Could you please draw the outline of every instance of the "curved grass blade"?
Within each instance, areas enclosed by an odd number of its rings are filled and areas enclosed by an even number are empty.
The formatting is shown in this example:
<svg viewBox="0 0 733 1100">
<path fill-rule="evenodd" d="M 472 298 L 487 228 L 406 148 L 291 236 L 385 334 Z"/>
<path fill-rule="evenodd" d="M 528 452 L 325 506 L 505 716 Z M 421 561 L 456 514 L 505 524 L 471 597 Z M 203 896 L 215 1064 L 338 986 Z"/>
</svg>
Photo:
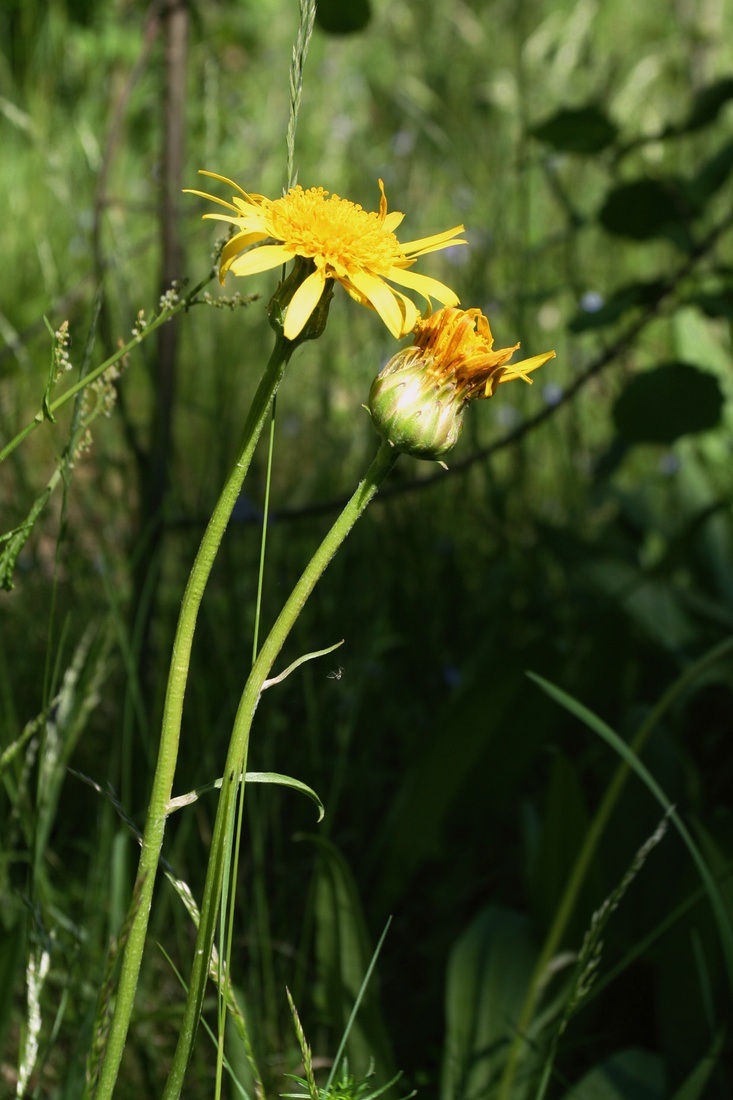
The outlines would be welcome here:
<svg viewBox="0 0 733 1100">
<path fill-rule="evenodd" d="M 301 781 L 286 775 L 274 772 L 246 772 L 245 777 L 245 783 L 257 783 L 270 784 L 287 787 L 304 794 L 312 800 L 318 808 L 318 822 L 322 821 L 325 815 L 325 808 L 320 798 L 314 790 Z M 221 789 L 223 781 L 221 777 L 211 783 L 205 784 L 185 794 L 172 799 L 168 802 L 168 814 L 172 813 L 196 801 L 203 795 L 215 789 Z"/>
<path fill-rule="evenodd" d="M 721 893 L 698 846 L 677 813 L 672 804 L 649 771 L 623 739 L 597 715 L 576 699 L 536 674 L 528 672 L 528 676 L 547 694 L 596 733 L 625 761 L 669 815 L 671 821 L 677 830 L 698 870 L 707 894 L 717 924 L 725 959 L 729 982 L 733 989 L 733 928 Z"/>
</svg>

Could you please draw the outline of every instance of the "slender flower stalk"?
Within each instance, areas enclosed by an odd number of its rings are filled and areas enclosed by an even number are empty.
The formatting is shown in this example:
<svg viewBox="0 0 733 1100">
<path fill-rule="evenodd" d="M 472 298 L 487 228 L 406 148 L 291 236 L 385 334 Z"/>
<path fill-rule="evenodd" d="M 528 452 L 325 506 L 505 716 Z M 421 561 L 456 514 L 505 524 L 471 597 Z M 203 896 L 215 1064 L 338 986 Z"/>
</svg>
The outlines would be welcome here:
<svg viewBox="0 0 733 1100">
<path fill-rule="evenodd" d="M 184 593 L 171 658 L 158 758 L 151 793 L 133 899 L 135 910 L 124 952 L 114 1012 L 94 1100 L 109 1100 L 113 1093 L 132 1012 L 142 959 L 157 869 L 161 851 L 178 755 L 184 697 L 196 622 L 204 590 L 222 538 L 240 491 L 273 399 L 295 345 L 279 335 L 257 391 L 246 423 L 237 457 L 205 532 Z"/>
<path fill-rule="evenodd" d="M 378 180 L 381 194 L 379 212 L 367 212 L 360 206 L 321 188 L 292 187 L 284 196 L 276 200 L 243 191 L 236 183 L 216 173 L 204 171 L 200 173 L 230 185 L 238 192 L 230 202 L 201 191 L 189 191 L 227 208 L 229 214 L 207 214 L 203 217 L 232 224 L 237 231 L 223 247 L 220 260 L 220 279 L 223 284 L 227 271 L 241 277 L 277 268 L 297 257 L 312 262 L 312 270 L 291 301 L 284 322 L 284 335 L 294 340 L 307 321 L 329 280 L 338 281 L 357 302 L 375 309 L 394 336 L 398 339 L 413 329 L 420 315 L 413 301 L 390 283 L 418 292 L 430 304 L 431 296 L 448 307 L 458 305 L 458 297 L 449 287 L 435 279 L 410 270 L 419 256 L 465 242 L 457 238 L 464 226 L 402 244 L 394 233 L 405 217 L 401 212 L 388 212 L 383 182 Z"/>
<path fill-rule="evenodd" d="M 518 379 L 531 384 L 530 374 L 556 355 L 552 350 L 512 364 L 508 362 L 520 345 L 496 350 L 488 319 L 477 309 L 463 310 L 447 307 L 416 323 L 414 344 L 396 354 L 375 380 L 370 391 L 369 408 L 377 432 L 398 450 L 418 458 L 440 461 L 456 444 L 462 427 L 464 409 L 470 401 L 493 396 L 499 384 Z"/>
<path fill-rule="evenodd" d="M 184 1017 L 168 1081 L 162 1100 L 176 1100 L 180 1095 L 202 1008 L 222 889 L 223 872 L 228 844 L 232 834 L 235 801 L 246 766 L 252 720 L 265 682 L 275 661 L 307 600 L 332 559 L 396 462 L 399 453 L 383 442 L 366 475 L 315 553 L 290 595 L 263 645 L 253 666 L 239 703 L 226 762 L 211 846 L 198 931 Z"/>
</svg>

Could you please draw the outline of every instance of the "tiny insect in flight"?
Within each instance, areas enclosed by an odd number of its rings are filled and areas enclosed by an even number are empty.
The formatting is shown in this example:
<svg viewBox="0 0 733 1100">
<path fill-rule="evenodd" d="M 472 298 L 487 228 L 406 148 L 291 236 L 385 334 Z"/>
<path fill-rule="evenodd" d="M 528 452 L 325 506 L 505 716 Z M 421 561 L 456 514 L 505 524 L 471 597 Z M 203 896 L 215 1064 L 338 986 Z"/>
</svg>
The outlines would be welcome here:
<svg viewBox="0 0 733 1100">
<path fill-rule="evenodd" d="M 344 670 L 342 666 L 338 666 L 337 668 L 329 672 L 327 678 L 335 680 L 340 680 L 344 674 Z"/>
</svg>

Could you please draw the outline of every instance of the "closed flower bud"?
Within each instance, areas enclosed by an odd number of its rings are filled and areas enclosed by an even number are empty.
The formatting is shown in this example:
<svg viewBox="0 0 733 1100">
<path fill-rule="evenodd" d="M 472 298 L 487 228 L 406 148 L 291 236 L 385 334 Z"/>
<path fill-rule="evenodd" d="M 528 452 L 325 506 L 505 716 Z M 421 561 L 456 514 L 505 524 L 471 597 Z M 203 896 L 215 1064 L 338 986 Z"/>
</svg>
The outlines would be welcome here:
<svg viewBox="0 0 733 1100">
<path fill-rule="evenodd" d="M 413 347 L 396 354 L 372 384 L 369 397 L 369 408 L 375 428 L 380 435 L 399 451 L 420 459 L 439 460 L 453 448 L 460 434 L 463 416 L 463 402 L 456 397 L 456 386 L 453 380 L 442 380 L 426 370 L 421 354 Z"/>
<path fill-rule="evenodd" d="M 465 406 L 472 400 L 491 397 L 500 383 L 520 378 L 531 384 L 528 374 L 556 355 L 553 350 L 509 366 L 508 361 L 520 345 L 493 351 L 493 339 L 487 318 L 478 309 L 464 310 L 446 307 L 416 324 L 414 345 L 394 356 L 373 383 L 369 398 L 369 410 L 378 433 L 396 449 L 417 458 L 440 461 L 454 446 L 460 434 Z"/>
</svg>

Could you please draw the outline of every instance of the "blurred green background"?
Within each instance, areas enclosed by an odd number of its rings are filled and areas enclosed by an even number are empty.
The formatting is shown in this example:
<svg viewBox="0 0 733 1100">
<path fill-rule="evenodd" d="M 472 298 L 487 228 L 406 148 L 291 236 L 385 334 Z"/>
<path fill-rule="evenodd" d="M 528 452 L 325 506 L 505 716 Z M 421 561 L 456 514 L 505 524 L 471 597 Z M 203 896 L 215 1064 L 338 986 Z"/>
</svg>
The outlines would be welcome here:
<svg viewBox="0 0 733 1100">
<path fill-rule="evenodd" d="M 521 340 L 524 355 L 557 350 L 529 388 L 517 383 L 472 406 L 448 472 L 406 458 L 334 562 L 301 619 L 282 662 L 345 639 L 333 656 L 304 666 L 261 702 L 249 767 L 290 773 L 317 789 L 327 808 L 323 825 L 293 792 L 250 789 L 234 966 L 271 1096 L 299 1063 L 284 987 L 291 989 L 318 1065 L 333 1057 L 356 990 L 389 915 L 393 920 L 350 1047 L 351 1068 L 363 1075 L 373 1053 L 380 1081 L 402 1068 L 401 1090 L 454 1100 L 495 1097 L 535 958 L 548 932 L 577 854 L 619 762 L 612 749 L 525 676 L 530 669 L 577 698 L 629 741 L 677 679 L 733 633 L 732 313 L 733 10 L 721 0 L 654 5 L 595 0 L 375 0 L 354 4 L 322 3 L 306 67 L 295 158 L 300 180 L 378 210 L 380 177 L 407 241 L 465 222 L 469 246 L 431 255 L 419 266 L 488 314 L 499 348 Z M 114 793 L 137 828 L 144 824 L 173 631 L 183 586 L 272 342 L 263 307 L 276 283 L 269 274 L 210 290 L 262 296 L 242 310 L 193 309 L 132 352 L 111 418 L 95 423 L 93 445 L 60 480 L 19 556 L 0 610 L 0 748 L 7 748 L 60 690 L 61 701 L 0 772 L 0 1094 L 12 1095 L 24 1021 L 26 960 L 40 946 L 49 948 L 38 1061 L 26 1096 L 78 1097 L 107 950 L 122 925 L 136 866 L 137 845 L 112 801 L 66 770 L 68 765 Z M 0 443 L 36 416 L 47 380 L 51 327 L 69 319 L 73 367 L 109 356 L 173 278 L 204 278 L 220 231 L 199 217 L 209 206 L 179 188 L 229 191 L 195 175 L 203 167 L 274 198 L 285 186 L 289 63 L 299 19 L 296 0 L 222 0 L 179 8 L 124 0 L 4 0 L 0 13 L 0 198 L 4 214 L 0 317 Z M 549 1097 L 722 1098 L 731 1096 L 730 988 L 717 931 L 690 856 L 672 829 L 652 853 L 608 923 L 597 982 L 559 1040 Z M 373 377 L 396 349 L 384 325 L 337 289 L 325 337 L 297 351 L 279 395 L 264 601 L 266 627 L 376 448 L 364 403 Z M 256 459 L 206 594 L 194 652 L 176 794 L 219 776 L 250 657 L 265 472 L 265 448 Z M 730 657 L 704 663 L 665 709 L 644 750 L 644 761 L 695 836 L 731 914 L 733 672 Z M 509 1095 L 533 1098 L 583 934 L 663 814 L 635 777 L 625 784 L 562 933 L 556 971 Z M 186 974 L 194 931 L 179 900 L 162 878 L 119 1095 L 159 1096 L 175 1039 L 183 994 L 160 946 Z M 3 532 L 18 526 L 59 464 L 72 426 L 68 409 L 36 432 L 0 466 Z M 216 800 L 210 794 L 171 818 L 164 854 L 199 897 Z M 213 1051 L 202 1032 L 186 1096 L 212 1096 Z"/>
</svg>

